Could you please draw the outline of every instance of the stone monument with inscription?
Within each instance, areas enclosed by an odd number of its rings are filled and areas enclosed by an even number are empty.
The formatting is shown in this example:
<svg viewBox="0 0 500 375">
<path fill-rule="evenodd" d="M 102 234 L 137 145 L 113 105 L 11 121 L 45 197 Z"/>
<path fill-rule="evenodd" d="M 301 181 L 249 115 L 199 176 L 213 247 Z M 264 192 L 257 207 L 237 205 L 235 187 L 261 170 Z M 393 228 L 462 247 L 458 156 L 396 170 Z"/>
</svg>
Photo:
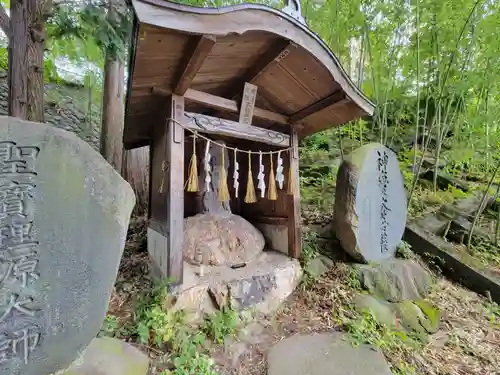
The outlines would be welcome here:
<svg viewBox="0 0 500 375">
<path fill-rule="evenodd" d="M 0 375 L 46 375 L 68 367 L 78 357 L 97 334 L 105 316 L 124 246 L 129 219 L 135 200 L 133 190 L 108 163 L 86 143 L 73 134 L 47 125 L 1 116 L 0 121 Z"/>
<path fill-rule="evenodd" d="M 379 143 L 370 143 L 354 151 L 343 160 L 337 175 L 334 225 L 336 234 L 341 243 L 342 247 L 356 259 L 364 262 L 379 261 L 393 257 L 404 232 L 407 215 L 407 201 L 403 178 L 396 155 L 389 149 Z"/>
</svg>

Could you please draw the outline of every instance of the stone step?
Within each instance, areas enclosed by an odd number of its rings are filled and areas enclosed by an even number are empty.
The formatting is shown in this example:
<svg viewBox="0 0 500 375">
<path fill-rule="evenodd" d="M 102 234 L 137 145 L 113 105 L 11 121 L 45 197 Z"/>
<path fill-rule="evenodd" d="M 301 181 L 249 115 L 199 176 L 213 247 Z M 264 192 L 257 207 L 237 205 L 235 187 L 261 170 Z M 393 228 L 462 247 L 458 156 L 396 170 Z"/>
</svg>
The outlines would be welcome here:
<svg viewBox="0 0 500 375">
<path fill-rule="evenodd" d="M 283 340 L 272 347 L 268 354 L 267 359 L 268 368 L 267 375 L 391 375 L 392 373 L 382 353 L 372 347 L 364 345 L 354 348 L 341 332 L 306 335 L 296 335 Z"/>
<path fill-rule="evenodd" d="M 95 338 L 86 349 L 83 355 L 72 364 L 69 369 L 59 372 L 52 375 L 146 375 L 149 368 L 149 357 L 130 344 L 115 338 L 103 337 L 101 338 Z"/>
</svg>

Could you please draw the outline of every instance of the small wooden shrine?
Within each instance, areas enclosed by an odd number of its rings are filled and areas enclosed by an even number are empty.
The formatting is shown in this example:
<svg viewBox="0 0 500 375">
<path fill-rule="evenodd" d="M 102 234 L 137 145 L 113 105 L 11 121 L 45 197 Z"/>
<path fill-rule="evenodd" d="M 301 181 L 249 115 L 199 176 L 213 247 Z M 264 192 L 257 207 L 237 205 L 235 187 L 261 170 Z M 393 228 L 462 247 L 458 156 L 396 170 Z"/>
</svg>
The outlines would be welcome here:
<svg viewBox="0 0 500 375">
<path fill-rule="evenodd" d="M 285 229 L 289 256 L 299 258 L 301 251 L 298 142 L 301 138 L 373 113 L 374 105 L 358 90 L 324 42 L 306 26 L 297 0 L 280 11 L 263 5 L 249 4 L 220 8 L 198 8 L 160 0 L 132 0 L 135 16 L 125 117 L 124 144 L 126 149 L 150 145 L 150 194 L 148 250 L 162 277 L 170 277 L 182 284 L 184 218 L 197 214 L 203 204 L 209 204 L 201 192 L 215 191 L 221 204 L 252 223 L 263 223 L 269 228 Z M 213 152 L 222 167 L 214 170 Z"/>
</svg>

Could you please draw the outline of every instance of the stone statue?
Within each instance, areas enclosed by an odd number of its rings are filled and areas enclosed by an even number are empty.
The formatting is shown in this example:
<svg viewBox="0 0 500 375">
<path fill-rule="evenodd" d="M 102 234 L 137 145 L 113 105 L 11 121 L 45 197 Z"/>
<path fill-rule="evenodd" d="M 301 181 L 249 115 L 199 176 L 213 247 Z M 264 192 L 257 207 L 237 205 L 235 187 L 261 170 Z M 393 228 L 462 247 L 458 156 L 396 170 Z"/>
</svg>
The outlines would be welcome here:
<svg viewBox="0 0 500 375">
<path fill-rule="evenodd" d="M 230 159 L 227 149 L 219 146 L 224 142 L 217 141 L 218 144 L 211 143 L 209 147 L 210 159 L 210 182 L 205 185 L 206 177 L 205 168 L 200 168 L 199 180 L 201 185 L 199 195 L 201 203 L 201 213 L 185 219 L 184 242 L 184 259 L 191 264 L 220 265 L 231 265 L 248 262 L 256 258 L 263 250 L 265 243 L 263 235 L 253 225 L 243 218 L 232 213 L 229 201 L 220 202 L 219 197 L 219 179 L 221 171 L 221 164 L 222 152 L 224 152 L 224 166 L 228 180 L 228 185 L 233 182 L 227 173 Z"/>
</svg>

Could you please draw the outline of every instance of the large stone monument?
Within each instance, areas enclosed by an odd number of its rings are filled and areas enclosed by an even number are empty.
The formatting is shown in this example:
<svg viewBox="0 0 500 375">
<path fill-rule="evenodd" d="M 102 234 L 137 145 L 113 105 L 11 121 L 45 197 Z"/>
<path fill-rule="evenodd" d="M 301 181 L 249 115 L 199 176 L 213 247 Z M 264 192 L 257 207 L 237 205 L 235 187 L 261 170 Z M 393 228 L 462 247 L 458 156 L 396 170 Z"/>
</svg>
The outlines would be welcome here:
<svg viewBox="0 0 500 375">
<path fill-rule="evenodd" d="M 78 357 L 97 334 L 105 316 L 124 246 L 129 219 L 135 200 L 133 190 L 108 163 L 86 143 L 73 134 L 44 124 L 28 122 L 8 117 L 0 117 L 0 375 L 46 375 L 68 367 Z"/>
<path fill-rule="evenodd" d="M 393 257 L 404 232 L 407 214 L 407 202 L 403 178 L 396 155 L 383 145 L 376 143 L 370 143 L 356 150 L 346 157 L 340 167 L 337 175 L 334 224 L 337 237 L 340 241 L 343 248 L 358 260 L 364 262 L 379 261 Z"/>
</svg>

